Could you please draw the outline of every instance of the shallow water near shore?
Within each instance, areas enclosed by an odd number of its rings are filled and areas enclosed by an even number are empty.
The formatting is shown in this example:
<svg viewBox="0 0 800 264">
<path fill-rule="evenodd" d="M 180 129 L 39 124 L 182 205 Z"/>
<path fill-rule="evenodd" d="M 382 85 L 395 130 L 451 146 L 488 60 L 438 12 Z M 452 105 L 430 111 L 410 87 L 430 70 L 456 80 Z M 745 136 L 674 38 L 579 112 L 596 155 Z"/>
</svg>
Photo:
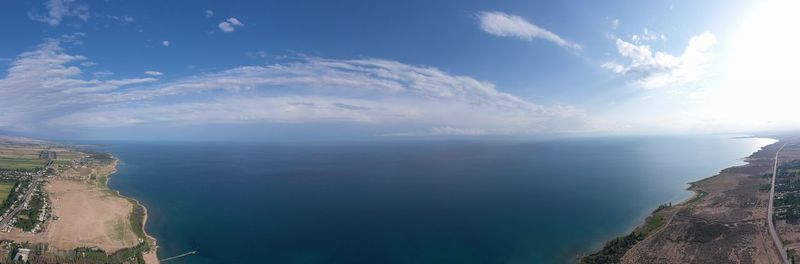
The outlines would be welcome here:
<svg viewBox="0 0 800 264">
<path fill-rule="evenodd" d="M 574 139 L 533 142 L 509 141 L 477 142 L 242 143 L 89 142 L 102 145 L 96 149 L 112 153 L 123 160 L 109 182 L 111 187 L 142 202 L 149 209 L 147 231 L 159 240 L 159 257 L 164 258 L 195 250 L 198 254 L 172 260 L 168 263 L 555 263 L 574 262 L 576 255 L 596 249 L 606 240 L 629 231 L 660 203 L 680 201 L 691 196 L 686 183 L 714 175 L 721 169 L 743 163 L 741 159 L 774 140 L 725 136 L 647 137 Z"/>
</svg>

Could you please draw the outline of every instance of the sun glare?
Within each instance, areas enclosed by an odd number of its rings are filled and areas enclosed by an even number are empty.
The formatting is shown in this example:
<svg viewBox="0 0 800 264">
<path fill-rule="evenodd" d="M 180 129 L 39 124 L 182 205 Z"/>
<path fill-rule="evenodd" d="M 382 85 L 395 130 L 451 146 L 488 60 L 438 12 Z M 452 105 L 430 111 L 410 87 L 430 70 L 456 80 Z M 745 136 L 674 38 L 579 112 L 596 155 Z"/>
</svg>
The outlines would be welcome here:
<svg viewBox="0 0 800 264">
<path fill-rule="evenodd" d="M 800 16 L 796 13 L 800 8 L 800 1 L 764 1 L 756 4 L 742 20 L 734 36 L 729 50 L 726 77 L 711 107 L 715 108 L 717 116 L 729 121 L 748 120 L 775 128 L 789 124 L 794 116 L 794 103 L 800 96 L 800 91 L 797 86 L 800 81 L 800 76 L 797 72 L 797 64 L 800 59 L 800 37 L 796 33 L 796 28 L 800 23 Z"/>
</svg>

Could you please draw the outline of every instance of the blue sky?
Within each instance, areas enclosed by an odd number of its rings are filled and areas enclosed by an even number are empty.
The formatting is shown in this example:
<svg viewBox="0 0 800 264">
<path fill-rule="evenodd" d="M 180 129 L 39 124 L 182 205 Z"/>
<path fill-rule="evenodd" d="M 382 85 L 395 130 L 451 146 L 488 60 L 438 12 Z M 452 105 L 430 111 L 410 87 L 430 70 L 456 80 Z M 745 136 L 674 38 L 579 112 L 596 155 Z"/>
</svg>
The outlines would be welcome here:
<svg viewBox="0 0 800 264">
<path fill-rule="evenodd" d="M 791 86 L 795 74 L 787 70 L 774 70 L 791 64 L 796 57 L 796 37 L 785 34 L 796 20 L 790 11 L 798 5 L 788 1 L 634 1 L 406 1 L 386 2 L 362 1 L 109 1 L 52 0 L 6 2 L 0 10 L 0 31 L 5 36 L 0 45 L 0 132 L 65 139 L 241 139 L 245 140 L 378 139 L 421 137 L 520 137 L 660 133 L 740 132 L 796 128 L 787 100 L 773 105 L 764 94 L 798 95 Z"/>
</svg>

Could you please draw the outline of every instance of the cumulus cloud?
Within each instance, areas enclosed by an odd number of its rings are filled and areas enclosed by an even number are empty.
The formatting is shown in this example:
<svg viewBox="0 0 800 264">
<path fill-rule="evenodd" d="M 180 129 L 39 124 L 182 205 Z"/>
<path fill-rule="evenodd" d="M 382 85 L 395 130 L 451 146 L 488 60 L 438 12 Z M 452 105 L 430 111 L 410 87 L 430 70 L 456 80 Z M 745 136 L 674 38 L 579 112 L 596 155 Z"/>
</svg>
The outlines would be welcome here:
<svg viewBox="0 0 800 264">
<path fill-rule="evenodd" d="M 672 55 L 664 52 L 654 51 L 647 45 L 630 43 L 618 38 L 616 44 L 619 55 L 630 61 L 627 65 L 614 62 L 606 62 L 600 66 L 619 74 L 633 76 L 635 84 L 647 89 L 653 89 L 679 86 L 699 80 L 705 72 L 708 65 L 713 60 L 713 54 L 709 51 L 716 43 L 716 37 L 712 34 L 707 32 L 691 38 L 683 53 L 679 56 Z"/>
<path fill-rule="evenodd" d="M 540 105 L 497 90 L 493 84 L 462 75 L 455 75 L 430 67 L 410 65 L 394 61 L 377 59 L 342 60 L 318 58 L 299 58 L 287 63 L 258 66 L 246 66 L 164 82 L 152 78 L 118 79 L 105 80 L 85 78 L 79 64 L 86 57 L 68 54 L 57 41 L 48 41 L 32 51 L 21 54 L 13 61 L 7 77 L 0 80 L 0 129 L 116 127 L 155 123 L 182 124 L 249 123 L 348 123 L 394 127 L 418 128 L 430 135 L 524 134 L 529 133 L 592 130 L 590 119 L 581 109 L 560 105 Z"/>
<path fill-rule="evenodd" d="M 170 41 L 164 40 L 163 42 L 162 40 L 162 45 L 166 47 L 169 47 L 171 45 Z"/>
<path fill-rule="evenodd" d="M 90 16 L 89 7 L 86 5 L 74 5 L 75 0 L 49 0 L 43 4 L 47 10 L 44 14 L 37 10 L 29 12 L 29 18 L 35 21 L 43 22 L 48 24 L 51 26 L 55 26 L 61 23 L 64 18 L 69 17 L 77 17 L 86 22 Z"/>
<path fill-rule="evenodd" d="M 241 27 L 245 25 L 242 23 L 237 19 L 233 17 L 232 17 L 218 24 L 219 29 L 227 33 L 234 32 L 236 27 Z"/>
<path fill-rule="evenodd" d="M 156 71 L 145 71 L 144 74 L 154 76 L 162 76 L 163 74 L 162 72 Z"/>
<path fill-rule="evenodd" d="M 518 16 L 496 11 L 490 12 L 479 12 L 478 17 L 480 21 L 480 28 L 484 31 L 490 34 L 505 37 L 514 37 L 526 40 L 541 39 L 549 41 L 563 47 L 576 50 L 581 49 L 581 46 L 565 39 L 548 30 L 542 28 Z"/>
<path fill-rule="evenodd" d="M 209 18 L 214 16 L 214 12 L 212 10 L 208 9 L 205 12 L 206 17 Z"/>
</svg>

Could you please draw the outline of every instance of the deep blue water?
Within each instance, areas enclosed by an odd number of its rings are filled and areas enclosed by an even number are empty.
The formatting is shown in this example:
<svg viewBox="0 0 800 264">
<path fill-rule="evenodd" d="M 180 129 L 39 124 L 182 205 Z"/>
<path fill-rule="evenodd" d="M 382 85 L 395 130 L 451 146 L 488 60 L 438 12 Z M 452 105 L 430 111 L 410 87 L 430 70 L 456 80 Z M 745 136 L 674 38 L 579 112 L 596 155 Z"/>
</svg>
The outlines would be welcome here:
<svg viewBox="0 0 800 264">
<path fill-rule="evenodd" d="M 690 196 L 685 183 L 712 175 L 723 168 L 742 163 L 740 159 L 773 141 L 764 139 L 736 139 L 720 136 L 700 137 L 654 137 L 579 139 L 535 142 L 383 142 L 361 143 L 169 143 L 107 142 L 100 149 L 114 154 L 123 161 L 110 182 L 111 187 L 141 201 L 149 210 L 148 232 L 159 240 L 159 257 L 164 258 L 196 249 L 200 253 L 168 263 L 572 263 L 576 255 L 596 249 L 607 239 L 628 232 L 660 203 L 680 201 Z"/>
</svg>

